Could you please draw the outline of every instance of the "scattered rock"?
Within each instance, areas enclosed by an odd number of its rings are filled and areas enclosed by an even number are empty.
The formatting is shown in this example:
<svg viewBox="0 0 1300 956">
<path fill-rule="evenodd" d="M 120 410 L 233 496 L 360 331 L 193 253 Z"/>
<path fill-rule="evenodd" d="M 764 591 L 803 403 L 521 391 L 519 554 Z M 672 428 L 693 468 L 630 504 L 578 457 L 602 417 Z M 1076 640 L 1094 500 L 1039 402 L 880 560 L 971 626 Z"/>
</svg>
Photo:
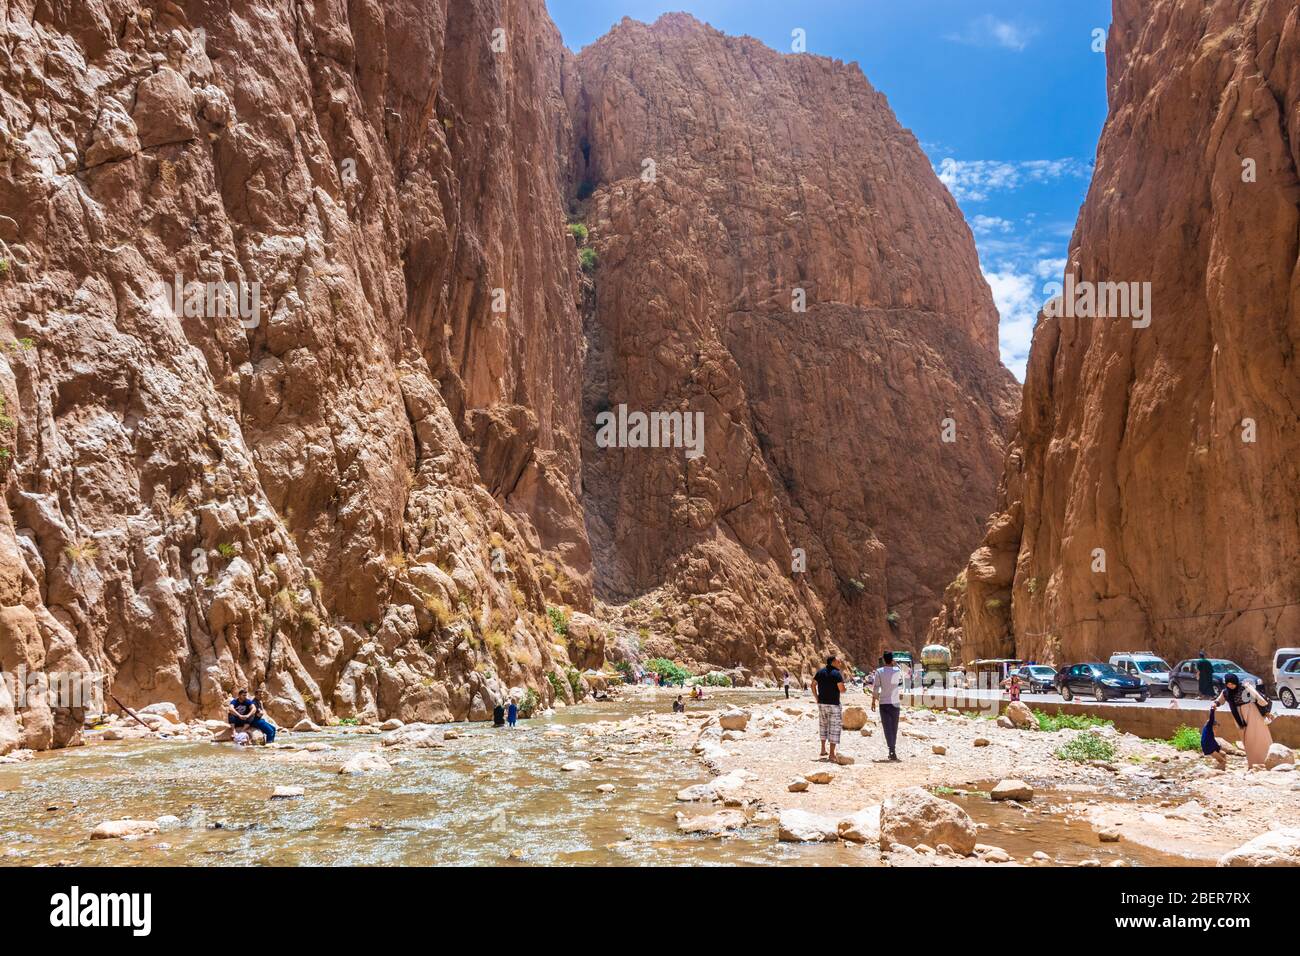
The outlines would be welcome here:
<svg viewBox="0 0 1300 956">
<path fill-rule="evenodd" d="M 1219 867 L 1289 867 L 1300 866 L 1300 828 L 1285 828 L 1264 833 L 1221 857 L 1218 862 Z"/>
<path fill-rule="evenodd" d="M 977 737 L 973 742 L 973 746 L 978 747 L 986 747 L 990 745 L 990 741 L 986 738 L 982 737 Z"/>
<path fill-rule="evenodd" d="M 319 732 L 321 728 L 308 718 L 303 718 L 293 726 L 292 731 L 298 733 L 310 733 Z"/>
<path fill-rule="evenodd" d="M 405 723 L 401 720 L 396 718 L 391 718 L 380 724 L 380 730 L 385 732 L 397 730 L 403 727 Z"/>
<path fill-rule="evenodd" d="M 720 715 L 718 721 L 723 730 L 736 731 L 744 731 L 751 717 L 749 710 L 732 709 Z"/>
<path fill-rule="evenodd" d="M 605 783 L 596 787 L 597 792 L 604 793 L 610 793 L 614 792 L 616 788 L 613 784 Z"/>
<path fill-rule="evenodd" d="M 1015 723 L 1007 715 L 1002 715 L 997 718 L 996 723 L 1000 728 L 1007 729 L 1016 729 Z"/>
<path fill-rule="evenodd" d="M 305 789 L 300 786 L 277 786 L 271 795 L 270 799 L 275 800 L 285 800 L 302 798 L 305 794 Z"/>
<path fill-rule="evenodd" d="M 391 766 L 382 756 L 372 751 L 366 751 L 355 755 L 345 761 L 337 773 L 343 775 L 360 775 L 370 773 L 379 773 L 391 771 Z"/>
<path fill-rule="evenodd" d="M 779 840 L 786 842 L 830 842 L 838 839 L 838 821 L 798 809 L 781 810 L 778 821 Z"/>
<path fill-rule="evenodd" d="M 839 753 L 838 752 L 833 761 L 838 765 L 843 766 L 849 766 L 855 764 L 855 758 Z"/>
<path fill-rule="evenodd" d="M 683 832 L 693 833 L 718 834 L 744 827 L 748 822 L 745 814 L 739 810 L 725 809 L 706 816 L 684 817 L 678 821 L 678 829 Z"/>
<path fill-rule="evenodd" d="M 1024 703 L 1020 701 L 1013 701 L 1006 708 L 1004 716 L 1008 717 L 1016 728 L 1026 730 L 1037 730 L 1038 722 L 1030 708 Z"/>
<path fill-rule="evenodd" d="M 946 747 L 937 744 L 932 746 L 932 753 L 941 756 L 946 754 Z"/>
<path fill-rule="evenodd" d="M 157 821 L 152 821 L 124 819 L 104 822 L 95 827 L 90 836 L 91 840 L 110 839 L 125 839 L 134 838 L 155 834 L 160 828 Z"/>
<path fill-rule="evenodd" d="M 835 776 L 831 771 L 819 770 L 804 775 L 804 777 L 809 783 L 821 785 L 825 785 L 829 784 L 834 780 Z"/>
<path fill-rule="evenodd" d="M 1105 827 L 1097 831 L 1099 841 L 1103 843 L 1115 843 L 1120 842 L 1121 838 L 1120 831 L 1114 827 Z"/>
<path fill-rule="evenodd" d="M 843 708 L 841 716 L 843 729 L 847 731 L 860 730 L 868 723 L 868 712 L 863 706 L 851 705 Z"/>
<path fill-rule="evenodd" d="M 973 851 L 976 839 L 976 827 L 968 814 L 954 803 L 936 797 L 920 787 L 911 787 L 893 793 L 882 805 L 880 846 L 887 851 L 895 843 L 916 848 L 923 843 L 946 843 L 961 855 L 968 855 Z"/>
<path fill-rule="evenodd" d="M 591 770 L 591 764 L 583 760 L 575 760 L 562 764 L 560 770 L 567 772 L 579 772 Z"/>
<path fill-rule="evenodd" d="M 837 834 L 840 839 L 856 843 L 875 844 L 879 842 L 880 832 L 881 805 L 873 805 L 841 819 L 837 825 Z"/>
<path fill-rule="evenodd" d="M 178 725 L 183 723 L 178 709 L 175 704 L 168 702 L 161 702 L 148 705 L 136 711 L 138 715 L 153 715 L 163 718 L 168 722 L 174 725 Z"/>
<path fill-rule="evenodd" d="M 1291 748 L 1279 743 L 1273 743 L 1268 750 L 1265 764 L 1266 768 L 1271 770 L 1284 765 L 1294 767 L 1295 761 L 1295 753 Z"/>
<path fill-rule="evenodd" d="M 1032 787 L 1022 780 L 1009 778 L 1002 780 L 991 789 L 990 795 L 993 800 L 1015 800 L 1020 801 L 1033 799 L 1034 791 Z"/>
<path fill-rule="evenodd" d="M 796 778 L 789 783 L 787 787 L 789 792 L 804 792 L 808 790 L 810 785 L 807 779 L 801 778 Z"/>
</svg>

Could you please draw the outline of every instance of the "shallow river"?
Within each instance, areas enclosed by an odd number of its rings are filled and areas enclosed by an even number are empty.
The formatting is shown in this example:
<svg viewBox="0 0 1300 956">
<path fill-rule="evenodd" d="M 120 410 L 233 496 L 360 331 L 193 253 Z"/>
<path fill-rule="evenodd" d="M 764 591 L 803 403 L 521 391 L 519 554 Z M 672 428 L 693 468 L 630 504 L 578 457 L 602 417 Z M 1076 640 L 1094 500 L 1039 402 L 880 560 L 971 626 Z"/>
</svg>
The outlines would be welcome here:
<svg viewBox="0 0 1300 956">
<path fill-rule="evenodd" d="M 461 736 L 444 750 L 404 750 L 385 753 L 390 760 L 406 760 L 390 774 L 340 777 L 335 771 L 344 756 L 376 746 L 376 736 L 334 733 L 284 735 L 298 744 L 323 739 L 338 749 L 323 765 L 280 763 L 266 749 L 238 751 L 227 744 L 123 741 L 53 752 L 24 763 L 0 767 L 0 864 L 158 865 L 860 865 L 878 862 L 876 851 L 846 844 L 800 845 L 778 843 L 772 823 L 719 839 L 677 833 L 675 811 L 703 812 L 705 808 L 676 802 L 678 789 L 709 778 L 695 758 L 648 742 L 610 745 L 542 736 L 547 727 L 616 719 L 669 707 L 667 698 L 581 705 L 507 731 L 481 724 L 455 725 Z M 1086 846 L 1087 826 L 1038 816 L 1028 825 L 1022 814 L 979 796 L 959 800 L 976 820 L 993 824 L 980 838 L 1023 858 L 1039 848 L 1067 860 L 1090 857 L 1150 864 L 1181 862 L 1131 845 Z M 154 819 L 164 815 L 179 817 L 182 825 L 140 840 L 88 840 L 94 825 L 113 818 Z M 280 785 L 304 786 L 306 798 L 284 801 L 266 799 Z M 592 771 L 566 774 L 558 767 L 573 758 L 592 761 Z M 732 694 L 713 694 L 710 705 L 725 704 Z M 602 782 L 616 786 L 610 795 L 596 792 Z M 748 692 L 734 699 L 753 702 L 757 695 Z"/>
</svg>

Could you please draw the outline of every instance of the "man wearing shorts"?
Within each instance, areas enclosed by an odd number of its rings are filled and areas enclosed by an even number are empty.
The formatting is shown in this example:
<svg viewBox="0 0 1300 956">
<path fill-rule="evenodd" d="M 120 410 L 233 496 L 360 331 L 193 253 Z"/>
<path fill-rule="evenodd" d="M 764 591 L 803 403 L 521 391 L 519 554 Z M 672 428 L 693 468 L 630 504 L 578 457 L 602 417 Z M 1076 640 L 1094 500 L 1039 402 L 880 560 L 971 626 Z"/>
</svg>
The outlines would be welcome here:
<svg viewBox="0 0 1300 956">
<path fill-rule="evenodd" d="M 834 762 L 842 731 L 842 717 L 840 695 L 845 689 L 842 673 L 838 668 L 839 662 L 835 656 L 827 656 L 825 667 L 816 673 L 813 684 L 813 693 L 818 704 L 819 718 L 819 731 L 821 748 L 820 757 L 828 757 Z M 829 756 L 826 750 L 829 744 Z"/>
</svg>

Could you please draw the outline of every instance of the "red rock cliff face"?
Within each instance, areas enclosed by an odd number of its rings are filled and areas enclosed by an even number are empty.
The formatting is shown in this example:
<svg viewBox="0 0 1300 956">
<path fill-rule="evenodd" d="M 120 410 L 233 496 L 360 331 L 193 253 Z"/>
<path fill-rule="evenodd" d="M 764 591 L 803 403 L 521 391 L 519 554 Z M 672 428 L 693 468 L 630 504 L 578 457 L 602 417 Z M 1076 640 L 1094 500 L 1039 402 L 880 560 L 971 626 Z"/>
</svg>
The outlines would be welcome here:
<svg viewBox="0 0 1300 956">
<path fill-rule="evenodd" d="M 236 686 L 258 687 L 278 722 L 352 715 L 434 720 L 482 716 L 512 688 L 568 697 L 567 667 L 601 665 L 605 631 L 584 618 L 564 647 L 545 621 L 548 602 L 639 624 L 672 658 L 800 671 L 832 643 L 865 657 L 882 640 L 906 642 L 991 502 L 1010 381 L 995 359 L 996 317 L 966 227 L 914 142 L 857 70 L 814 57 L 785 57 L 676 16 L 649 27 L 627 23 L 577 59 L 566 51 L 540 0 L 171 3 L 164 1 L 10 2 L 0 54 L 0 470 L 0 672 L 102 673 L 106 689 L 129 705 L 172 700 L 186 716 L 216 716 Z M 643 411 L 694 409 L 705 413 L 705 455 L 595 448 L 594 414 L 618 402 Z M 75 741 L 82 708 L 0 696 L 0 751 Z M 581 280 L 564 207 L 580 190 L 600 258 L 592 279 Z M 642 617 L 620 603 L 648 593 L 667 597 Z M 653 183 L 639 179 L 645 157 L 658 163 Z M 806 552 L 807 572 L 792 573 L 793 549 Z M 941 442 L 942 419 L 952 418 L 955 442 Z"/>
<path fill-rule="evenodd" d="M 559 80 L 565 51 L 540 2 L 181 3 L 93 0 L 9 3 L 0 63 L 0 221 L 4 503 L 0 513 L 0 669 L 97 670 L 127 704 L 171 699 L 187 714 L 216 715 L 235 685 L 261 685 L 278 720 L 358 713 L 441 720 L 481 713 L 512 684 L 553 696 L 543 672 L 567 664 L 545 626 L 543 590 L 580 607 L 589 600 L 589 553 L 577 500 L 579 387 L 568 387 L 581 342 L 572 240 L 565 234 L 558 165 L 569 140 Z M 246 293 L 259 283 L 261 314 L 255 323 L 173 309 L 161 288 L 179 274 L 184 282 L 228 282 Z M 66 743 L 77 721 L 0 700 L 0 749 Z"/>
<path fill-rule="evenodd" d="M 857 68 L 815 56 L 783 56 L 749 38 L 729 38 L 685 15 L 666 15 L 651 26 L 626 20 L 575 58 L 578 81 L 565 87 L 576 122 L 573 188 L 576 214 L 591 228 L 598 257 L 588 324 L 586 421 L 608 409 L 702 413 L 705 453 L 693 459 L 674 449 L 599 448 L 589 439 L 584 458 L 584 497 L 600 595 L 613 603 L 649 598 L 655 652 L 776 673 L 806 671 L 831 642 L 868 665 L 880 644 L 911 645 L 936 607 L 953 558 L 978 537 L 978 502 L 992 500 L 1005 419 L 1014 413 L 1014 384 L 996 357 L 997 314 L 979 269 L 970 232 L 919 148 Z M 806 554 L 806 572 L 792 572 L 794 548 Z M 943 420 L 951 418 L 955 441 L 943 442 Z"/>
<path fill-rule="evenodd" d="M 1008 459 L 1001 508 L 934 630 L 954 638 L 961 623 L 965 659 L 1006 654 L 1059 661 L 1105 658 L 1112 650 L 1142 645 L 1177 661 L 1203 648 L 1271 678 L 1270 649 L 1297 643 L 1300 626 L 1300 306 L 1300 14 L 1292 0 L 1117 0 L 1109 44 L 1110 112 L 1098 153 L 1097 170 L 1073 238 L 1068 268 L 1078 280 L 1152 282 L 1150 326 L 1138 329 L 1127 319 L 1041 318 L 1034 338 L 1017 437 Z"/>
</svg>

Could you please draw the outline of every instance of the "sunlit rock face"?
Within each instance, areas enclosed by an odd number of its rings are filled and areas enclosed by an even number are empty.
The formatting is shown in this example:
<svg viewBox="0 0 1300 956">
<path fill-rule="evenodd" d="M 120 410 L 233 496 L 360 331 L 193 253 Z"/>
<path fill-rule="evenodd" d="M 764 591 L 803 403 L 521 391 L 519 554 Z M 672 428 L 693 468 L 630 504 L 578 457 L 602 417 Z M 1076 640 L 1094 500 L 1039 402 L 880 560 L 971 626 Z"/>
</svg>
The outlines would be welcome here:
<svg viewBox="0 0 1300 956">
<path fill-rule="evenodd" d="M 1072 240 L 1068 268 L 1076 317 L 1041 318 L 1034 336 L 1017 435 L 1008 456 L 999 509 L 932 633 L 962 638 L 965 659 L 1007 655 L 1064 661 L 1103 659 L 1114 649 L 1151 648 L 1175 662 L 1204 649 L 1271 678 L 1270 652 L 1300 634 L 1300 335 L 1300 181 L 1300 14 L 1290 1 L 1117 0 L 1108 46 L 1110 113 L 1100 142 L 1096 172 Z M 1150 302 L 1103 318 L 1078 318 L 1088 289 L 1102 282 L 1149 284 Z"/>
</svg>

